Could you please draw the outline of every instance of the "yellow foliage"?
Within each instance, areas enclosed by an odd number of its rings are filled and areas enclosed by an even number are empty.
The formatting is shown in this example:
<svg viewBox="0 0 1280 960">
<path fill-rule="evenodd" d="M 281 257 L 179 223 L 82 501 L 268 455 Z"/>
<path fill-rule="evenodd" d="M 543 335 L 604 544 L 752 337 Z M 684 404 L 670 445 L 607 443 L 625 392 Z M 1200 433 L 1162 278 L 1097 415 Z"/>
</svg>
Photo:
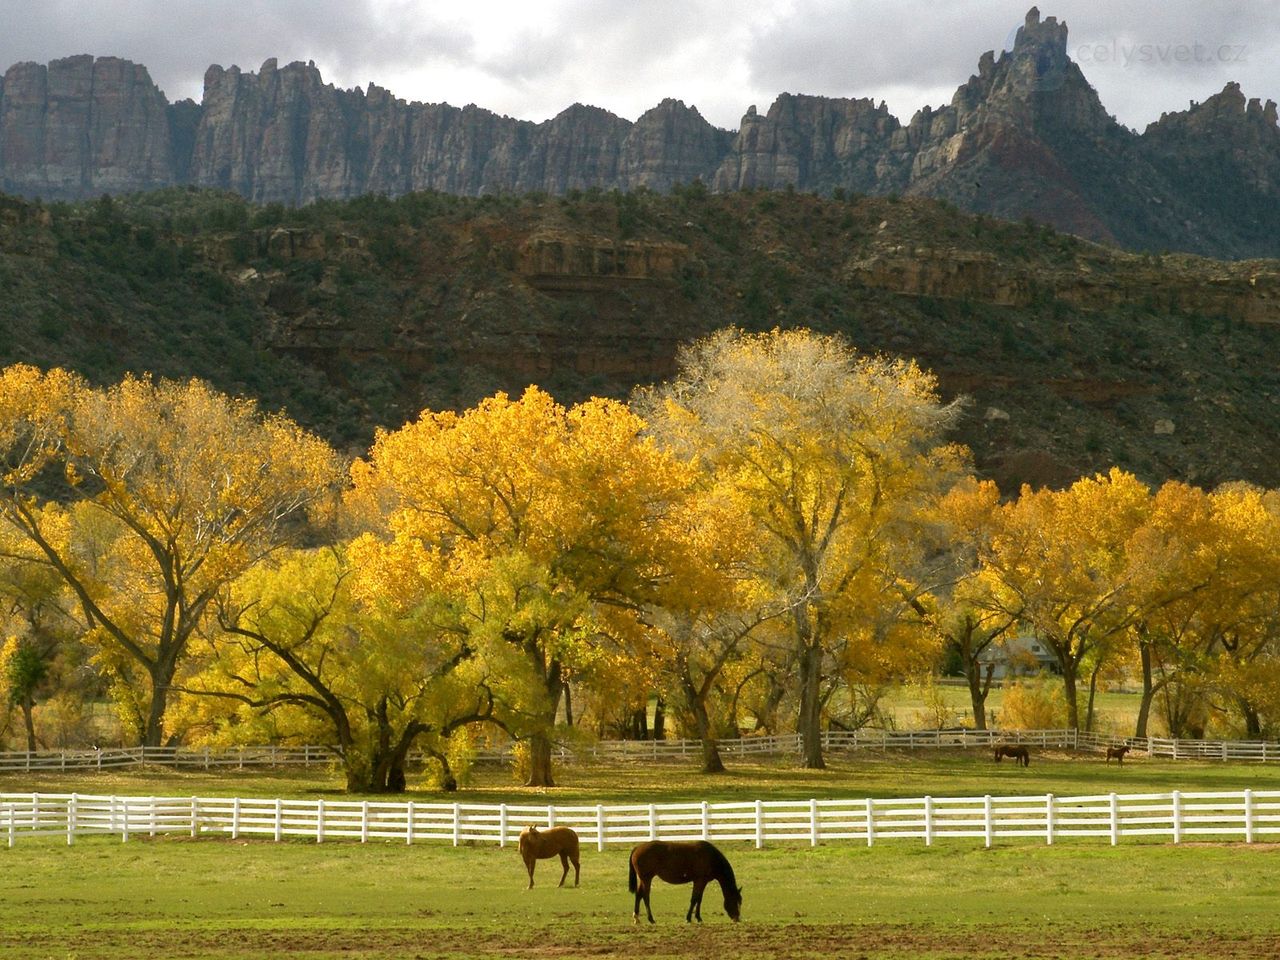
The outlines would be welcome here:
<svg viewBox="0 0 1280 960">
<path fill-rule="evenodd" d="M 1014 730 L 1031 730 L 1060 729 L 1067 726 L 1068 716 L 1067 707 L 1061 684 L 1047 675 L 1042 674 L 1030 679 L 1015 679 L 1005 691 L 998 719 L 1000 728 Z"/>
</svg>

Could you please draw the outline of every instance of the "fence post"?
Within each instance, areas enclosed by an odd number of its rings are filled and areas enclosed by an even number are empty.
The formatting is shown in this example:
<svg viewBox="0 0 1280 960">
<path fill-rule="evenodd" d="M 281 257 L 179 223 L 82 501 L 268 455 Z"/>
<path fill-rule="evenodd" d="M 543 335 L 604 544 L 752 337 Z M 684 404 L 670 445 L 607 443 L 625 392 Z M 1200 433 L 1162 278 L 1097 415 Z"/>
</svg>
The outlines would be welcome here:
<svg viewBox="0 0 1280 960">
<path fill-rule="evenodd" d="M 705 800 L 701 802 L 701 818 L 702 840 L 709 840 L 709 803 Z"/>
<path fill-rule="evenodd" d="M 763 848 L 764 834 L 764 827 L 763 808 L 762 801 L 758 799 L 755 802 L 756 834 L 755 845 L 757 849 Z"/>
<path fill-rule="evenodd" d="M 1182 837 L 1182 808 L 1180 791 L 1174 790 L 1171 795 L 1173 827 L 1173 843 L 1180 844 Z"/>
<path fill-rule="evenodd" d="M 1054 841 L 1054 796 L 1051 792 L 1046 795 L 1046 841 L 1047 845 L 1052 845 Z"/>
<path fill-rule="evenodd" d="M 452 804 L 453 820 L 453 830 L 452 843 L 454 847 L 458 847 L 460 840 L 460 805 L 457 801 Z"/>
<path fill-rule="evenodd" d="M 547 822 L 549 828 L 556 826 L 556 808 L 552 805 L 548 805 L 547 810 Z"/>
<path fill-rule="evenodd" d="M 649 817 L 650 835 L 649 840 L 658 840 L 658 830 L 656 809 L 655 805 L 650 804 L 648 809 Z"/>
<path fill-rule="evenodd" d="M 933 841 L 933 804 L 931 795 L 923 797 L 924 807 L 924 839 L 927 846 L 931 846 Z"/>
<path fill-rule="evenodd" d="M 325 814 L 325 804 L 323 798 L 318 798 L 316 805 L 316 841 L 318 844 L 323 842 L 324 838 Z"/>
<path fill-rule="evenodd" d="M 597 846 L 598 852 L 603 852 L 605 845 L 605 831 L 606 827 L 605 810 L 603 804 L 597 804 L 596 812 L 597 816 Z"/>
<path fill-rule="evenodd" d="M 507 805 L 505 802 L 500 804 L 499 811 L 499 815 L 500 847 L 505 848 L 507 839 L 508 829 L 508 812 Z"/>
<path fill-rule="evenodd" d="M 367 843 L 368 838 L 369 816 L 369 808 L 368 801 L 362 801 L 361 808 L 361 832 L 360 839 L 362 843 Z"/>
<path fill-rule="evenodd" d="M 810 807 L 811 833 L 810 837 L 811 847 L 817 847 L 819 840 L 819 818 L 818 803 L 816 799 L 811 798 L 809 803 Z"/>
<path fill-rule="evenodd" d="M 240 799 L 237 795 L 232 801 L 231 836 L 234 841 L 238 839 L 240 824 Z"/>
<path fill-rule="evenodd" d="M 1252 788 L 1244 790 L 1244 815 L 1245 837 L 1246 843 L 1253 843 L 1254 839 L 1254 817 L 1253 794 Z"/>
<path fill-rule="evenodd" d="M 197 837 L 199 825 L 198 816 L 198 798 L 192 795 L 190 807 L 191 808 L 190 819 L 190 836 L 193 838 Z"/>
<path fill-rule="evenodd" d="M 993 838 L 993 812 L 992 799 L 990 795 L 984 795 L 984 825 L 985 845 L 988 849 L 992 846 Z"/>
<path fill-rule="evenodd" d="M 873 846 L 875 836 L 873 800 L 869 796 L 866 800 L 866 825 L 867 847 Z"/>
<path fill-rule="evenodd" d="M 1119 831 L 1118 800 L 1116 792 L 1109 793 L 1109 813 L 1110 841 L 1113 846 L 1118 845 Z"/>
<path fill-rule="evenodd" d="M 414 838 L 415 816 L 415 805 L 414 801 L 408 801 L 406 805 L 406 845 L 412 845 Z M 505 833 L 504 827 L 500 823 L 500 832 Z"/>
<path fill-rule="evenodd" d="M 282 841 L 283 828 L 282 809 L 282 800 L 276 797 L 274 807 L 274 841 L 278 843 Z"/>
<path fill-rule="evenodd" d="M 153 796 L 148 798 L 149 808 L 148 826 L 149 832 L 149 836 L 154 837 L 156 833 L 156 820 L 157 816 L 156 807 L 156 798 Z"/>
<path fill-rule="evenodd" d="M 14 804 L 10 803 L 7 809 L 7 835 L 8 847 L 12 848 L 15 844 L 15 809 Z"/>
<path fill-rule="evenodd" d="M 32 831 L 38 831 L 40 818 L 40 798 L 38 793 L 32 793 Z"/>
<path fill-rule="evenodd" d="M 67 846 L 74 844 L 74 839 L 76 827 L 77 803 L 77 794 L 71 794 L 67 804 Z"/>
<path fill-rule="evenodd" d="M 128 797 L 121 797 L 121 804 L 122 830 L 122 843 L 128 842 L 129 836 L 129 801 Z"/>
</svg>

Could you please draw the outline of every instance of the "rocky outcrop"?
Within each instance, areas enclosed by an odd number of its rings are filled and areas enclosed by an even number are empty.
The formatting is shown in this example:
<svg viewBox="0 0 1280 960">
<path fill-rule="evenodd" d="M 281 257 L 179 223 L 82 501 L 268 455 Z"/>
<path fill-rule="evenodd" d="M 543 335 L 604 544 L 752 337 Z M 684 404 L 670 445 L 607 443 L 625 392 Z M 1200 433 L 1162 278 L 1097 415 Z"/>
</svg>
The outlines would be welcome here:
<svg viewBox="0 0 1280 960">
<path fill-rule="evenodd" d="M 106 192 L 114 193 L 152 189 L 175 182 L 167 102 L 144 67 L 113 57 L 74 56 L 47 64 L 20 63 L 8 68 L 0 85 L 0 190 L 21 195 L 39 195 L 53 199 L 74 199 Z"/>
<path fill-rule="evenodd" d="M 556 194 L 587 188 L 664 190 L 699 179 L 718 191 L 758 188 L 916 195 L 949 200 L 968 210 L 1016 220 L 1028 217 L 1087 238 L 1145 250 L 1177 250 L 1226 257 L 1280 256 L 1280 129 L 1274 102 L 1247 99 L 1235 83 L 1185 112 L 1165 115 L 1141 136 L 1112 119 L 1067 51 L 1067 24 L 1030 9 L 1009 51 L 981 55 L 976 73 L 957 89 L 948 105 L 920 110 L 905 126 L 874 100 L 781 94 L 762 115 L 751 106 L 735 133 L 717 129 L 685 103 L 668 99 L 632 122 L 579 103 L 541 124 L 517 120 L 479 108 L 407 102 L 377 86 L 344 91 L 324 82 L 314 64 L 265 62 L 256 73 L 213 65 L 206 71 L 203 103 L 167 104 L 142 67 L 112 58 L 74 57 L 47 65 L 17 64 L 0 81 L 0 190 L 67 199 L 181 183 L 232 190 L 259 202 L 305 203 L 314 199 L 428 190 L 467 195 L 539 191 Z"/>
</svg>

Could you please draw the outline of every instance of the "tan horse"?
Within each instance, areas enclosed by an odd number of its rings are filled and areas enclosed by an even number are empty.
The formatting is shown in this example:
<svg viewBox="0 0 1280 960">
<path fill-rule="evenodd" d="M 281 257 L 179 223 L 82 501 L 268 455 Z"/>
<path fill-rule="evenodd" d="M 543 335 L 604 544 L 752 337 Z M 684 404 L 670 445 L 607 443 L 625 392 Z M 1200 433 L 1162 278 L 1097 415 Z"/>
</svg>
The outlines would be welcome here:
<svg viewBox="0 0 1280 960">
<path fill-rule="evenodd" d="M 539 831 L 536 826 L 530 825 L 523 830 L 519 837 L 519 851 L 528 871 L 529 877 L 528 889 L 532 889 L 535 864 L 538 859 L 546 859 L 559 856 L 563 866 L 563 871 L 559 886 L 563 886 L 568 873 L 569 863 L 572 862 L 575 873 L 574 887 L 578 886 L 579 876 L 579 839 L 575 831 L 567 827 L 551 827 L 544 831 Z"/>
</svg>

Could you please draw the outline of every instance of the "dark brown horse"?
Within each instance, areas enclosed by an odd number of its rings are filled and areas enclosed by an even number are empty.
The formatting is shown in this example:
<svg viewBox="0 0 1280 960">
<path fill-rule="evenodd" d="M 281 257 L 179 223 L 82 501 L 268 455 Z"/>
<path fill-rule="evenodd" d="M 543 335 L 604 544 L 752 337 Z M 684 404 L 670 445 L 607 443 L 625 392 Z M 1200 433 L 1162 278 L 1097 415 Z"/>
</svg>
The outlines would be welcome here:
<svg viewBox="0 0 1280 960">
<path fill-rule="evenodd" d="M 1020 764 L 1024 767 L 1029 766 L 1029 752 L 1026 746 L 1019 745 L 1015 746 L 1003 745 L 996 745 L 994 752 L 994 758 L 995 762 L 1000 762 L 1004 756 L 1014 759 L 1015 764 Z"/>
<path fill-rule="evenodd" d="M 1116 746 L 1108 747 L 1106 751 L 1106 762 L 1113 758 L 1117 759 L 1118 763 L 1122 764 L 1125 755 L 1131 748 L 1127 745 Z"/>
<path fill-rule="evenodd" d="M 569 863 L 572 862 L 575 873 L 574 887 L 578 886 L 579 874 L 579 839 L 575 831 L 567 827 L 551 827 L 541 832 L 535 826 L 531 825 L 523 830 L 519 837 L 519 850 L 529 875 L 528 889 L 532 888 L 536 860 L 559 856 L 563 867 L 563 871 L 559 886 L 563 886 L 567 875 Z"/>
<path fill-rule="evenodd" d="M 724 899 L 724 910 L 734 922 L 739 921 L 742 893 L 736 882 L 732 868 L 723 854 L 708 841 L 699 840 L 679 842 L 651 841 L 636 846 L 631 852 L 629 870 L 629 889 L 635 896 L 633 923 L 638 923 L 640 903 L 643 899 L 649 923 L 655 922 L 650 907 L 651 882 L 655 876 L 671 884 L 693 883 L 691 900 L 686 916 L 687 923 L 695 918 L 701 923 L 700 910 L 704 889 L 713 880 L 720 884 Z"/>
</svg>

